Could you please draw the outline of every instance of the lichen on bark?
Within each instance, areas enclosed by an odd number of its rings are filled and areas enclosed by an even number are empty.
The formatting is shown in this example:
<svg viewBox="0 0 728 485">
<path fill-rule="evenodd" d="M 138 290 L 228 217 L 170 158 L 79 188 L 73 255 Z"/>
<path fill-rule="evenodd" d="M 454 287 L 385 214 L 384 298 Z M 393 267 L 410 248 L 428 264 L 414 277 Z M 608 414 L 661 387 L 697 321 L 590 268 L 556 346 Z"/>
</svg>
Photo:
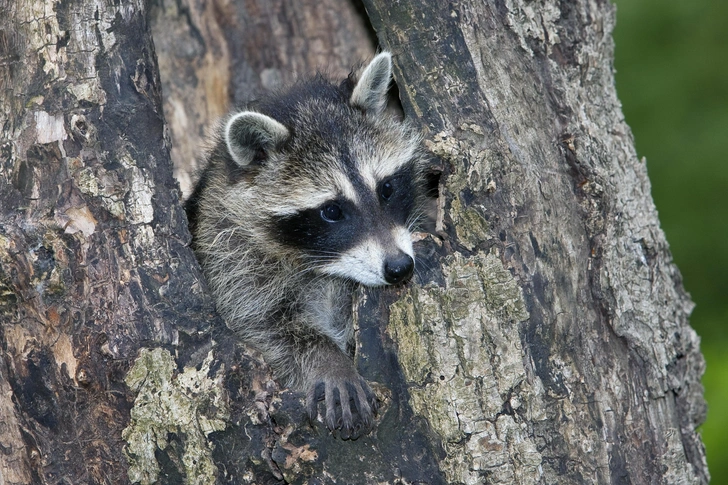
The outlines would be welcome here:
<svg viewBox="0 0 728 485">
<path fill-rule="evenodd" d="M 143 349 L 124 381 L 137 394 L 131 413 L 131 424 L 123 431 L 122 436 L 127 443 L 125 453 L 129 462 L 129 480 L 135 483 L 150 484 L 158 482 L 161 468 L 156 455 L 156 451 L 165 451 L 169 444 L 168 434 L 179 435 L 183 444 L 183 451 L 172 450 L 170 454 L 178 453 L 178 467 L 184 474 L 186 484 L 214 484 L 218 470 L 212 458 L 212 445 L 208 440 L 209 434 L 226 429 L 229 412 L 222 384 L 225 369 L 221 367 L 213 371 L 210 367 L 213 359 L 211 350 L 199 369 L 187 366 L 182 373 L 175 374 L 175 361 L 169 352 L 161 348 Z"/>
<path fill-rule="evenodd" d="M 523 361 L 526 379 L 514 393 L 512 407 L 504 406 L 497 419 L 525 424 L 524 436 L 494 432 L 506 440 L 513 468 L 490 469 L 479 477 L 497 483 L 567 483 L 653 480 L 662 483 L 705 483 L 708 476 L 697 428 L 705 415 L 699 381 L 704 363 L 698 349 L 699 341 L 687 320 L 691 305 L 670 256 L 652 201 L 645 166 L 638 159 L 614 89 L 612 30 L 614 26 L 614 6 L 606 0 L 570 2 L 507 0 L 503 2 L 426 3 L 405 0 L 392 4 L 375 0 L 364 0 L 384 47 L 393 51 L 404 112 L 427 133 L 426 147 L 444 162 L 437 227 L 442 243 L 436 251 L 445 265 L 449 254 L 497 256 L 521 289 L 529 317 L 514 328 L 522 346 L 516 354 Z M 434 386 L 423 378 L 440 356 L 426 345 L 440 334 L 429 326 L 410 333 L 421 348 L 409 358 L 425 362 L 425 368 L 403 361 L 404 373 L 416 382 L 408 390 L 413 401 L 422 386 Z M 525 460 L 514 451 L 519 444 L 533 442 L 542 455 L 538 474 L 531 474 L 537 455 Z M 435 426 L 448 430 L 440 399 L 423 400 L 423 408 L 433 409 Z M 451 471 L 452 454 L 439 465 Z M 431 270 L 433 284 L 448 285 Z M 467 472 L 469 480 L 478 480 L 474 467 Z M 415 306 L 410 313 L 419 319 L 424 313 Z"/>
</svg>

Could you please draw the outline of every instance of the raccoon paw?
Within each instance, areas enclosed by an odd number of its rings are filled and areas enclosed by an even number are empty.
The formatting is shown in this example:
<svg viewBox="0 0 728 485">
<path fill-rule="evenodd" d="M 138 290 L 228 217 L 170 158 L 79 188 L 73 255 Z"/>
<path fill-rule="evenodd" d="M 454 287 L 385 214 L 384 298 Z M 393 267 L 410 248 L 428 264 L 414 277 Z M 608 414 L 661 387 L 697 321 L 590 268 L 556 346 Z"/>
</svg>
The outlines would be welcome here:
<svg viewBox="0 0 728 485">
<path fill-rule="evenodd" d="M 309 389 L 306 400 L 309 417 L 313 423 L 318 416 L 319 402 L 324 403 L 322 416 L 327 427 L 335 435 L 344 440 L 350 439 L 354 440 L 370 432 L 378 409 L 376 397 L 367 383 L 364 379 L 357 375 L 353 379 L 341 378 L 325 378 L 319 381 Z"/>
</svg>

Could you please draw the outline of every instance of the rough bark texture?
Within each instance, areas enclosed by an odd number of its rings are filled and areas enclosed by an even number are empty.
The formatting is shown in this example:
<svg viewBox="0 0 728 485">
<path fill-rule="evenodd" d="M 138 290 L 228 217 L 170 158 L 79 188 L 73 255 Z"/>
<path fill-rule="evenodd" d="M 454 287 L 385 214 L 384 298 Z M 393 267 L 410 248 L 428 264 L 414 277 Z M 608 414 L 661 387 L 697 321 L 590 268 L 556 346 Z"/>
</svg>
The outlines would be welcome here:
<svg viewBox="0 0 728 485">
<path fill-rule="evenodd" d="M 167 142 L 183 186 L 187 185 L 206 129 L 231 106 L 323 66 L 339 77 L 373 53 L 374 43 L 361 7 L 335 0 L 161 1 L 148 8 L 145 2 L 0 0 L 0 96 L 2 137 L 0 163 L 0 483 L 706 483 L 708 474 L 696 426 L 704 419 L 698 339 L 686 321 L 691 307 L 657 221 L 644 164 L 638 160 L 614 90 L 611 65 L 613 8 L 607 1 L 364 1 L 383 48 L 392 50 L 404 113 L 422 128 L 435 165 L 442 166 L 437 232 L 419 241 L 420 266 L 414 282 L 402 290 L 359 294 L 357 364 L 384 402 L 375 433 L 354 442 L 341 442 L 305 419 L 300 395 L 278 391 L 264 364 L 230 336 L 215 314 L 191 251 Z M 150 31 L 160 55 L 161 84 Z M 170 124 L 165 137 L 163 111 Z"/>
</svg>

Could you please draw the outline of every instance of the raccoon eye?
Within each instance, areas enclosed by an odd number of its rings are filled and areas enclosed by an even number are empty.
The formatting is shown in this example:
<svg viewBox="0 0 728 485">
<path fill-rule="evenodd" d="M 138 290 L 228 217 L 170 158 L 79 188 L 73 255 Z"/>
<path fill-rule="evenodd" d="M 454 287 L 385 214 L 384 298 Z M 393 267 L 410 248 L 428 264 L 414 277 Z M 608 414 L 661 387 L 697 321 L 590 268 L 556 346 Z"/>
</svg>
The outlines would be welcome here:
<svg viewBox="0 0 728 485">
<path fill-rule="evenodd" d="M 322 219 L 328 222 L 335 222 L 340 221 L 343 217 L 343 213 L 339 205 L 334 203 L 325 205 L 320 212 Z"/>
<path fill-rule="evenodd" d="M 380 195 L 382 199 L 387 200 L 393 195 L 394 191 L 394 187 L 391 181 L 389 180 L 383 183 L 380 189 Z"/>
</svg>

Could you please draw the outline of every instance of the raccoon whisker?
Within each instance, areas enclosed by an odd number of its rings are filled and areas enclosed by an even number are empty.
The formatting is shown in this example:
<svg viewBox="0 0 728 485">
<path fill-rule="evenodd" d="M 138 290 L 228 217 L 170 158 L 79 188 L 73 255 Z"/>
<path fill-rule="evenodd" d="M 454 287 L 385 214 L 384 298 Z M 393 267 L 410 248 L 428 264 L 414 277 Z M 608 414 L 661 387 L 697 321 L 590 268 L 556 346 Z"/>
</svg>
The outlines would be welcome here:
<svg viewBox="0 0 728 485">
<path fill-rule="evenodd" d="M 309 274 L 314 273 L 313 279 L 308 282 L 309 284 L 318 282 L 316 280 L 330 278 L 330 276 L 324 272 L 317 272 L 320 270 L 327 268 L 335 259 L 330 260 L 319 260 L 307 261 L 307 265 L 299 269 L 299 271 L 295 273 L 295 276 L 305 275 Z"/>
<path fill-rule="evenodd" d="M 329 264 L 334 263 L 339 260 L 339 258 L 329 257 L 327 258 L 307 259 L 303 264 L 307 267 L 312 267 L 316 268 L 325 266 Z"/>
<path fill-rule="evenodd" d="M 313 279 L 308 283 L 310 283 L 317 280 L 317 279 L 321 278 L 322 275 L 318 274 L 315 273 L 316 270 L 320 269 L 320 267 L 315 267 L 314 266 L 310 267 L 304 268 L 293 274 L 292 276 L 296 278 L 303 276 L 307 276 L 313 273 L 314 274 Z"/>
<path fill-rule="evenodd" d="M 413 212 L 408 218 L 404 224 L 411 233 L 426 217 L 426 213 L 423 208 L 416 207 Z"/>
<path fill-rule="evenodd" d="M 414 271 L 418 278 L 420 282 L 424 283 L 425 281 L 424 272 L 432 269 L 432 265 L 426 264 L 422 260 L 418 259 L 415 263 Z"/>
<path fill-rule="evenodd" d="M 315 254 L 313 255 L 307 255 L 308 257 L 327 256 L 336 257 L 340 257 L 342 252 L 336 251 L 317 250 Z"/>
<path fill-rule="evenodd" d="M 298 274 L 305 274 L 315 272 L 319 272 L 329 266 L 331 265 L 329 264 L 324 262 L 320 262 L 318 263 L 310 264 L 303 268 L 302 268 Z"/>
<path fill-rule="evenodd" d="M 427 260 L 422 258 L 418 258 L 415 262 L 415 270 L 423 269 L 426 270 L 432 270 L 433 268 L 433 264 L 432 264 Z"/>
<path fill-rule="evenodd" d="M 331 253 L 329 254 L 323 254 L 311 255 L 306 257 L 305 260 L 336 260 L 340 259 L 341 255 L 340 253 Z"/>
</svg>

